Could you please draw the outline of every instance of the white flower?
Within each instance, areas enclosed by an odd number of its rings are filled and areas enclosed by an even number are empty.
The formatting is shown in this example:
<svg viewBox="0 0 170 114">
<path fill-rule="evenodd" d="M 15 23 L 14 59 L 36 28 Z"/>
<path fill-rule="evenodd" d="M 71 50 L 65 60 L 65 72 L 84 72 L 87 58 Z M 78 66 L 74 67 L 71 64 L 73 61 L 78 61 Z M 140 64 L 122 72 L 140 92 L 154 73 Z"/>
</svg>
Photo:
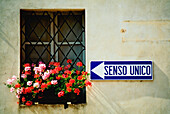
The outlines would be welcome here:
<svg viewBox="0 0 170 114">
<path fill-rule="evenodd" d="M 45 80 L 48 78 L 46 76 L 42 76 L 42 79 Z"/>
<path fill-rule="evenodd" d="M 11 85 L 13 83 L 12 79 L 8 79 L 7 82 L 8 85 Z"/>
<path fill-rule="evenodd" d="M 43 80 L 45 80 L 50 77 L 50 73 L 48 69 L 46 73 L 45 71 L 43 77 L 42 75 Z"/>
<path fill-rule="evenodd" d="M 32 84 L 32 81 L 28 81 L 27 84 L 29 86 L 33 85 Z"/>
<path fill-rule="evenodd" d="M 13 87 L 12 87 L 10 88 L 10 92 L 12 92 L 16 89 Z"/>
<path fill-rule="evenodd" d="M 35 74 L 37 74 L 39 71 L 41 75 L 41 68 L 39 67 L 34 67 Z"/>
<path fill-rule="evenodd" d="M 39 88 L 39 83 L 34 83 L 33 85 L 34 87 Z"/>
<path fill-rule="evenodd" d="M 11 77 L 12 81 L 15 81 L 17 78 L 14 74 L 12 78 Z"/>
<path fill-rule="evenodd" d="M 20 98 L 20 95 L 16 94 L 16 98 Z"/>
<path fill-rule="evenodd" d="M 21 74 L 22 79 L 23 78 L 24 78 L 28 77 L 24 74 Z"/>
<path fill-rule="evenodd" d="M 46 65 L 44 64 L 39 64 L 39 67 L 42 69 L 46 69 Z"/>
<path fill-rule="evenodd" d="M 31 70 L 31 67 L 25 67 L 25 71 L 27 71 Z"/>
<path fill-rule="evenodd" d="M 21 94 L 22 93 L 20 89 L 18 87 L 17 92 L 17 94 Z"/>
<path fill-rule="evenodd" d="M 51 84 L 55 85 L 58 84 L 57 80 L 53 80 L 52 79 Z"/>
</svg>

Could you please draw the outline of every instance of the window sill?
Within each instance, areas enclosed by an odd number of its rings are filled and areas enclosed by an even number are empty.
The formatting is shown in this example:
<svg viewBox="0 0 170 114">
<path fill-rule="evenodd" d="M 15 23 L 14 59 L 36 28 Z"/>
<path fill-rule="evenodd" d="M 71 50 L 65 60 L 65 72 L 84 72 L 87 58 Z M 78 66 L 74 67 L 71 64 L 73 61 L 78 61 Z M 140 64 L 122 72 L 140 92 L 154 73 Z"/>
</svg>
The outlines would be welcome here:
<svg viewBox="0 0 170 114">
<path fill-rule="evenodd" d="M 83 107 L 87 105 L 87 103 L 75 104 L 71 104 L 67 103 L 69 104 L 36 104 L 29 106 L 32 107 L 58 107 L 65 108 L 65 109 L 69 107 Z M 21 104 L 20 103 L 19 108 L 24 108 L 28 107 L 28 106 Z M 67 107 L 65 106 L 68 105 Z"/>
</svg>

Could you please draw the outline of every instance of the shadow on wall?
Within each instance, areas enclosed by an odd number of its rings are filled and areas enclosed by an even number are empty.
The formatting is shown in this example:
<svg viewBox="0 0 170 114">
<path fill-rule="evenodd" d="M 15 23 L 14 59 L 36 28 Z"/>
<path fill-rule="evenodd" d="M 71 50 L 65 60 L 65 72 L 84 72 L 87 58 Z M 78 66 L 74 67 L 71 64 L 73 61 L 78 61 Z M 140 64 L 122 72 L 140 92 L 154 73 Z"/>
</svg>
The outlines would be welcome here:
<svg viewBox="0 0 170 114">
<path fill-rule="evenodd" d="M 147 113 L 150 114 L 169 114 L 170 112 L 169 108 L 170 104 L 170 98 L 169 91 L 170 93 L 169 84 L 169 80 L 167 75 L 155 64 L 154 65 L 154 80 L 153 82 L 145 83 L 144 82 L 146 90 L 145 92 L 144 90 L 144 94 L 140 97 L 135 99 L 125 100 L 127 101 L 122 101 L 118 102 L 119 106 L 123 109 L 124 109 L 126 113 L 135 114 L 138 112 L 138 113 L 143 114 Z"/>
<path fill-rule="evenodd" d="M 124 109 L 119 106 L 119 104 L 118 104 L 114 101 L 110 99 L 110 98 L 106 96 L 106 94 L 101 91 L 97 86 L 93 85 L 93 89 L 89 92 L 87 93 L 89 93 L 88 97 L 90 102 L 89 101 L 88 106 L 90 110 L 89 114 L 90 113 L 92 113 L 96 114 L 100 113 L 111 114 L 125 114 L 125 113 Z M 90 108 L 90 107 L 94 107 L 95 108 Z"/>
<path fill-rule="evenodd" d="M 9 36 L 1 29 L 5 27 L 3 25 L 0 21 L 0 39 L 4 41 L 4 42 L 8 44 L 8 46 L 9 46 L 15 51 L 17 51 L 13 45 L 8 41 L 9 37 Z M 1 45 L 2 45 L 2 44 L 1 43 Z"/>
<path fill-rule="evenodd" d="M 154 78 L 153 84 L 148 85 L 150 88 L 151 90 L 152 88 L 155 89 L 155 93 L 153 93 L 153 96 L 152 94 L 147 96 L 152 96 L 156 97 L 161 98 L 170 99 L 170 92 L 169 83 L 169 79 L 167 75 L 162 71 L 156 63 L 154 63 L 153 66 L 153 72 L 154 70 L 153 74 Z"/>
</svg>

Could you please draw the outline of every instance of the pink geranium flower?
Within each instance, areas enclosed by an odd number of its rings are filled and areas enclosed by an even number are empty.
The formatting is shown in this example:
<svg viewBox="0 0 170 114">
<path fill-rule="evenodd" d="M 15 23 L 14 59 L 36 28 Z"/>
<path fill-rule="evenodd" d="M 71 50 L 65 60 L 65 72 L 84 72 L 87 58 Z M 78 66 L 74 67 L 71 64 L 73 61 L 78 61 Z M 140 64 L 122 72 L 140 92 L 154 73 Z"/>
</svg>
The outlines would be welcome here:
<svg viewBox="0 0 170 114">
<path fill-rule="evenodd" d="M 40 64 L 39 65 L 39 66 L 42 71 L 46 69 L 46 65 L 42 63 Z"/>
<path fill-rule="evenodd" d="M 58 94 L 58 97 L 64 96 L 64 91 L 60 91 Z"/>
<path fill-rule="evenodd" d="M 31 69 L 31 67 L 25 67 L 25 71 L 30 71 Z"/>
<path fill-rule="evenodd" d="M 7 82 L 8 85 L 10 85 L 14 82 L 13 81 L 12 79 L 8 79 Z"/>
<path fill-rule="evenodd" d="M 32 81 L 28 81 L 27 84 L 29 86 L 33 85 L 32 84 Z"/>
<path fill-rule="evenodd" d="M 39 86 L 40 86 L 38 82 L 36 83 L 35 84 L 34 82 L 33 87 L 39 88 Z"/>
<path fill-rule="evenodd" d="M 17 78 L 14 74 L 11 79 L 13 80 L 11 81 L 15 81 Z"/>
<path fill-rule="evenodd" d="M 46 71 L 42 77 L 44 81 L 45 80 L 50 77 L 50 71 L 48 69 L 47 72 Z"/>
<path fill-rule="evenodd" d="M 21 92 L 22 94 L 21 89 L 18 88 L 17 90 L 17 94 L 21 94 Z"/>
<path fill-rule="evenodd" d="M 10 92 L 12 92 L 16 89 L 13 87 L 12 87 L 10 88 Z"/>
<path fill-rule="evenodd" d="M 38 74 L 36 73 L 41 72 L 41 68 L 39 67 L 34 67 L 35 74 Z"/>
<path fill-rule="evenodd" d="M 20 95 L 16 94 L 16 98 L 20 98 Z"/>
<path fill-rule="evenodd" d="M 28 77 L 24 74 L 21 74 L 22 79 L 23 78 L 27 78 Z"/>
<path fill-rule="evenodd" d="M 51 84 L 55 85 L 58 84 L 57 80 L 53 80 L 52 79 Z"/>
</svg>

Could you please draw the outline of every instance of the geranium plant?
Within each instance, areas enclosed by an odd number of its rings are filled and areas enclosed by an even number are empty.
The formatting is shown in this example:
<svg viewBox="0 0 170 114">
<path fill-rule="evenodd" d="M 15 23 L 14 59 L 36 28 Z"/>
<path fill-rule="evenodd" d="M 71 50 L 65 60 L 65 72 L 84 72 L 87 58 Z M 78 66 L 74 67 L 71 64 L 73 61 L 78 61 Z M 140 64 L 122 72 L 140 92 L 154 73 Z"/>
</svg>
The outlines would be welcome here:
<svg viewBox="0 0 170 114">
<path fill-rule="evenodd" d="M 48 66 L 41 62 L 40 61 L 38 67 L 34 64 L 30 65 L 31 64 L 27 63 L 23 65 L 24 69 L 21 75 L 20 79 L 15 76 L 14 76 L 6 81 L 5 86 L 6 84 L 9 89 L 10 87 L 10 92 L 15 93 L 16 97 L 20 99 L 20 100 L 19 104 L 23 104 L 29 106 L 30 106 L 35 102 L 32 102 L 36 99 L 41 99 L 43 96 L 43 92 L 49 89 L 53 88 L 54 91 L 56 96 L 60 98 L 68 94 L 69 93 L 73 93 L 77 95 L 79 95 L 81 91 L 81 90 L 85 89 L 85 86 L 92 86 L 91 82 L 87 80 L 87 75 L 88 77 L 89 73 L 83 70 L 82 71 L 83 66 L 82 62 L 77 62 L 77 64 L 75 64 L 79 67 L 76 69 L 75 68 L 71 69 L 70 68 L 72 61 L 73 60 L 68 59 L 67 61 L 68 65 L 64 66 L 64 65 L 61 66 L 59 62 L 50 62 Z"/>
</svg>

